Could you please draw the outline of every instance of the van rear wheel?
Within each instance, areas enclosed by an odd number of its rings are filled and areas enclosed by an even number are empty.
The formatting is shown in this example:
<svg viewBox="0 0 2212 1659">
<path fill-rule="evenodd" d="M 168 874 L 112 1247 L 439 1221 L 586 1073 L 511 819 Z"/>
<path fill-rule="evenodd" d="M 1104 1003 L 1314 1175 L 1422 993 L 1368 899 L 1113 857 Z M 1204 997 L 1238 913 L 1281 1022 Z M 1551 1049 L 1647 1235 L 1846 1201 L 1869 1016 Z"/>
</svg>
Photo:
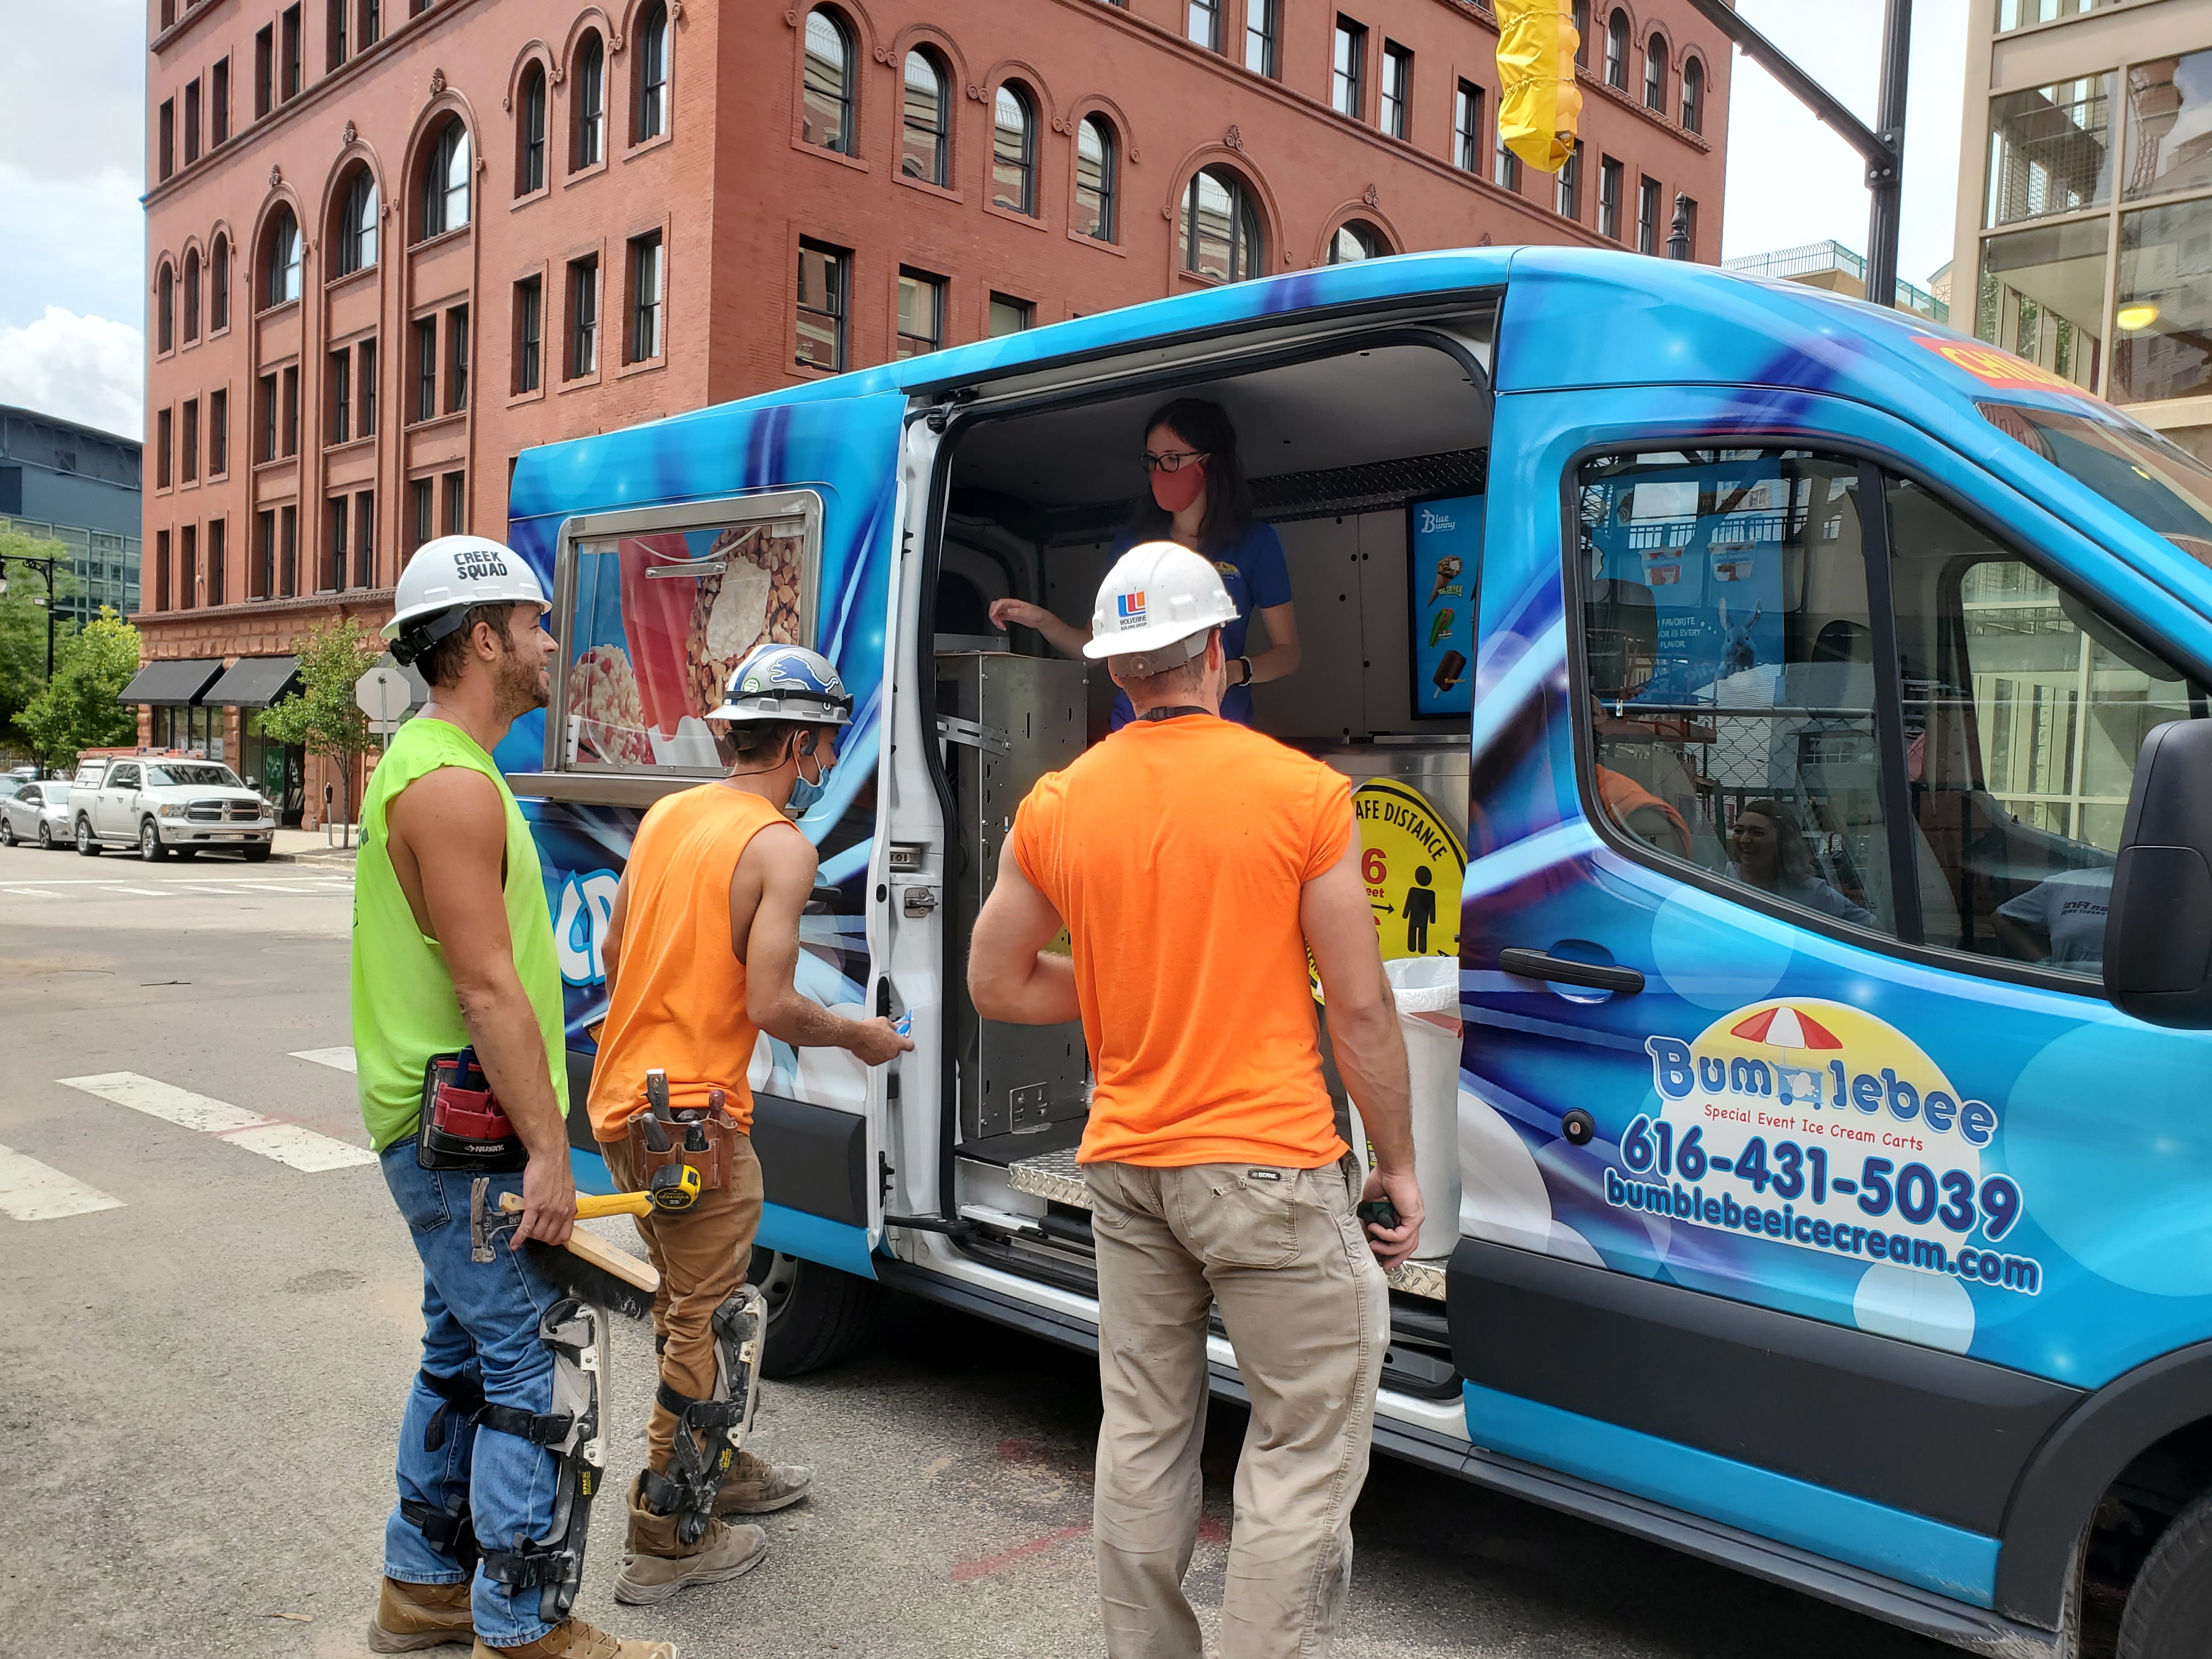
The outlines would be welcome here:
<svg viewBox="0 0 2212 1659">
<path fill-rule="evenodd" d="M 2212 1650 L 2212 1493 L 2191 1504 L 2160 1536 L 2130 1589 L 2124 1607 L 2118 1650 L 2118 1659 L 2199 1659 Z"/>
<path fill-rule="evenodd" d="M 838 1362 L 863 1345 L 872 1334 L 880 1308 L 882 1289 L 874 1282 L 794 1256 L 756 1247 L 747 1279 L 763 1291 L 769 1308 L 767 1339 L 762 1361 L 762 1373 L 771 1379 L 794 1377 Z"/>
</svg>

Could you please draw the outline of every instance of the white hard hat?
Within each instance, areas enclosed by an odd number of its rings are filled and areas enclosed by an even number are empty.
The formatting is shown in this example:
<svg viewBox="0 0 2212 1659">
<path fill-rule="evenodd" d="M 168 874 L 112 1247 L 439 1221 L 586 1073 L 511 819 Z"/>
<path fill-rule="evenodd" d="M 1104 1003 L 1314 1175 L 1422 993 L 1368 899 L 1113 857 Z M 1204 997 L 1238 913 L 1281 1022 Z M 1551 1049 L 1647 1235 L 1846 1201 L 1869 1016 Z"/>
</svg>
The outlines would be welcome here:
<svg viewBox="0 0 2212 1659">
<path fill-rule="evenodd" d="M 1198 654 L 1212 630 L 1236 621 L 1238 614 L 1214 565 L 1201 556 L 1172 541 L 1140 543 L 1121 556 L 1099 587 L 1095 605 L 1091 639 L 1084 646 L 1085 654 L 1092 659 L 1139 658 L 1129 670 L 1136 678 L 1172 668 Z"/>
<path fill-rule="evenodd" d="M 457 628 L 471 606 L 504 603 L 534 604 L 543 614 L 551 608 L 528 561 L 506 545 L 485 537 L 458 533 L 434 539 L 420 546 L 401 573 L 395 591 L 395 614 L 381 630 L 382 638 L 394 642 L 393 656 L 403 664 L 411 663 Z"/>
<path fill-rule="evenodd" d="M 723 703 L 707 715 L 707 719 L 747 722 L 784 720 L 842 726 L 851 723 L 853 702 L 834 665 L 817 653 L 795 645 L 771 643 L 755 647 L 729 677 Z"/>
</svg>

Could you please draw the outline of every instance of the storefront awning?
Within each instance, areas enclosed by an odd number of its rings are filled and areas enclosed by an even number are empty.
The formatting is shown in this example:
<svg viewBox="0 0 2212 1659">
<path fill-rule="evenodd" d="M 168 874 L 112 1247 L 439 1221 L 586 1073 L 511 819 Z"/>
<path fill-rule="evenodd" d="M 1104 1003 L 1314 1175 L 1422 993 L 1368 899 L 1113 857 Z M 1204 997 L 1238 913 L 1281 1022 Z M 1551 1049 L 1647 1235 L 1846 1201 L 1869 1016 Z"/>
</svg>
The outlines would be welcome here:
<svg viewBox="0 0 2212 1659">
<path fill-rule="evenodd" d="M 221 659 L 159 659 L 146 662 L 118 696 L 118 702 L 125 705 L 182 706 L 195 703 L 223 669 Z"/>
<path fill-rule="evenodd" d="M 199 699 L 207 707 L 265 708 L 289 690 L 295 690 L 297 658 L 289 655 L 240 658 Z"/>
</svg>

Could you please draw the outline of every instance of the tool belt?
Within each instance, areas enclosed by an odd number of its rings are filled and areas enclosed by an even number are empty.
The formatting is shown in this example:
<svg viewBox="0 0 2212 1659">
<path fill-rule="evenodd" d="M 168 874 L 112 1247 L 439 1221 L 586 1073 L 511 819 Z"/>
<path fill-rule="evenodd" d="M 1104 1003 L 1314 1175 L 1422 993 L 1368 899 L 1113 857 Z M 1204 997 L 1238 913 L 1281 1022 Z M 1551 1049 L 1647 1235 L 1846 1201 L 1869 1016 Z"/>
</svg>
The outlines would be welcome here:
<svg viewBox="0 0 2212 1659">
<path fill-rule="evenodd" d="M 637 1185 L 649 1189 L 658 1171 L 671 1165 L 687 1165 L 697 1172 L 702 1193 L 722 1190 L 731 1183 L 734 1142 L 739 1132 L 736 1121 L 725 1111 L 723 1091 L 712 1091 L 708 1106 L 673 1111 L 667 1106 L 665 1087 L 650 1091 L 651 1104 L 629 1119 L 626 1131 Z"/>
<path fill-rule="evenodd" d="M 525 1167 L 528 1155 L 520 1137 L 491 1092 L 489 1079 L 469 1048 L 453 1054 L 433 1056 L 426 1066 L 417 1145 L 417 1166 L 426 1170 L 463 1170 L 483 1173 L 519 1171 Z"/>
</svg>

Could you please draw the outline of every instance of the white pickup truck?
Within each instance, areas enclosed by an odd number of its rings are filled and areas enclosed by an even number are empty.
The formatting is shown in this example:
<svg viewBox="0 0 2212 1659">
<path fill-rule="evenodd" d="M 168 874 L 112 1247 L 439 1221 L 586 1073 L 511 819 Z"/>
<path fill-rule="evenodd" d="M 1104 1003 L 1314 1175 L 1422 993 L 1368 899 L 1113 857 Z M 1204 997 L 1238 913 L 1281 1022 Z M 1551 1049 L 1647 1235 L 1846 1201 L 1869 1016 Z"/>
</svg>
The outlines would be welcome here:
<svg viewBox="0 0 2212 1659">
<path fill-rule="evenodd" d="M 110 846 L 133 846 L 148 862 L 217 848 L 240 851 L 248 861 L 264 861 L 271 854 L 275 822 L 269 804 L 223 763 L 197 759 L 151 757 L 109 760 L 95 786 L 76 787 L 71 798 L 74 842 L 80 855 L 95 856 Z"/>
</svg>

